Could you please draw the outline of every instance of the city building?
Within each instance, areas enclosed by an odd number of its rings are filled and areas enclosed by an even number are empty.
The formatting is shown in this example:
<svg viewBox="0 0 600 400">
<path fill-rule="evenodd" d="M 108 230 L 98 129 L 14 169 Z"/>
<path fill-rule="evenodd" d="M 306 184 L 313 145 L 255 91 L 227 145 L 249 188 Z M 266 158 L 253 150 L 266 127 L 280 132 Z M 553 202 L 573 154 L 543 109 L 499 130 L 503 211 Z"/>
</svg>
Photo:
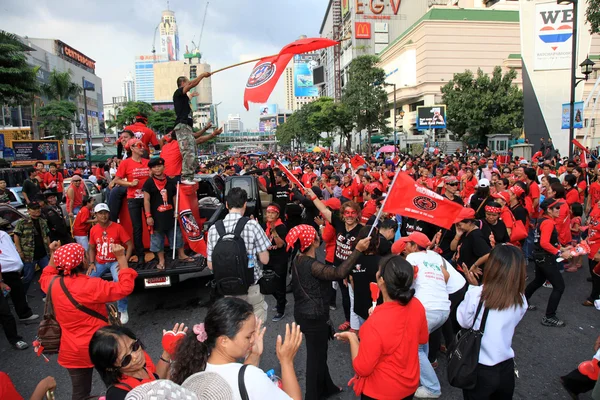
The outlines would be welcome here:
<svg viewBox="0 0 600 400">
<path fill-rule="evenodd" d="M 169 61 L 179 61 L 179 38 L 177 25 L 174 12 L 170 10 L 166 10 L 162 12 L 161 21 L 158 26 L 160 35 L 160 54 L 166 56 Z"/>
<path fill-rule="evenodd" d="M 286 108 L 292 112 L 300 109 L 305 105 L 315 100 L 319 97 L 319 88 L 313 84 L 313 76 L 312 72 L 315 67 L 319 65 L 319 53 L 317 53 L 295 55 L 292 64 L 285 69 L 285 88 Z M 306 38 L 303 34 L 299 39 Z"/>
<path fill-rule="evenodd" d="M 286 103 L 286 109 L 293 111 L 295 107 L 295 101 L 293 89 L 294 82 L 293 75 L 293 66 L 287 66 L 284 72 L 285 95 Z"/>
<path fill-rule="evenodd" d="M 123 97 L 125 97 L 126 101 L 135 101 L 135 87 L 134 78 L 130 75 L 132 74 L 128 74 L 123 82 L 122 93 Z"/>
<path fill-rule="evenodd" d="M 154 65 L 168 60 L 167 56 L 160 54 L 156 54 L 152 55 L 139 55 L 135 57 L 135 100 L 138 101 L 151 102 L 155 100 L 154 91 Z"/>
<path fill-rule="evenodd" d="M 243 123 L 239 114 L 229 114 L 228 117 L 227 122 L 224 127 L 224 131 L 230 133 L 239 132 L 244 132 Z"/>
</svg>

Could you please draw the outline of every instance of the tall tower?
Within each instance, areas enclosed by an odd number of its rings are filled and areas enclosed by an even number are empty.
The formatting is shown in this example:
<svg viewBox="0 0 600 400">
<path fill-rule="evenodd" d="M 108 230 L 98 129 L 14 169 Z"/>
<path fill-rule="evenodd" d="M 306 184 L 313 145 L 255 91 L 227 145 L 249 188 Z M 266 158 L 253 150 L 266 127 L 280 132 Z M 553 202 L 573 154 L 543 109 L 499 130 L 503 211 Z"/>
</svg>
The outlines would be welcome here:
<svg viewBox="0 0 600 400">
<path fill-rule="evenodd" d="M 295 111 L 294 82 L 293 68 L 289 65 L 285 70 L 285 87 L 286 109 L 289 111 Z"/>
<path fill-rule="evenodd" d="M 159 25 L 160 37 L 160 53 L 168 57 L 168 61 L 179 61 L 179 41 L 178 30 L 174 12 L 170 10 L 166 10 L 162 12 L 161 21 Z"/>
<path fill-rule="evenodd" d="M 135 101 L 135 87 L 134 80 L 131 74 L 132 73 L 129 73 L 123 82 L 122 94 L 124 98 L 125 96 L 126 101 Z"/>
</svg>

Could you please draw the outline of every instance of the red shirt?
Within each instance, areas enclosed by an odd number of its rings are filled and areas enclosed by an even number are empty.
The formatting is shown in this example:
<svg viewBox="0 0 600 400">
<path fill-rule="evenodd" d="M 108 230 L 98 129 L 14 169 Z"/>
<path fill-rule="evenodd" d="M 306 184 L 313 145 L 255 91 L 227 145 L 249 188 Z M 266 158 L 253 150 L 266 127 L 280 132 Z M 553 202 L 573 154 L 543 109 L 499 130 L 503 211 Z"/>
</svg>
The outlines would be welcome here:
<svg viewBox="0 0 600 400">
<path fill-rule="evenodd" d="M 143 199 L 144 197 L 142 189 L 144 183 L 149 177 L 150 170 L 148 166 L 149 160 L 143 158 L 138 162 L 134 161 L 132 157 L 129 157 L 121 162 L 116 173 L 116 177 L 122 179 L 126 178 L 129 183 L 136 179 L 138 180 L 137 186 L 131 187 L 127 187 L 127 199 Z"/>
<path fill-rule="evenodd" d="M 90 210 L 87 206 L 81 208 L 75 219 L 73 226 L 73 236 L 85 236 L 87 237 L 91 227 L 91 224 L 85 222 L 91 219 L 91 214 Z"/>
<path fill-rule="evenodd" d="M 528 197 L 531 199 L 532 203 L 532 209 L 533 207 L 533 201 L 538 198 L 538 206 L 533 208 L 533 212 L 531 216 L 531 218 L 537 219 L 540 215 L 539 209 L 540 189 L 539 185 L 535 182 L 531 182 L 531 183 L 529 187 L 529 192 Z"/>
<path fill-rule="evenodd" d="M 82 204 L 83 198 L 86 193 L 85 181 L 82 181 L 77 188 L 72 181 L 68 189 L 73 188 L 73 209 L 81 206 Z M 68 212 L 74 211 L 70 209 L 70 203 L 69 190 L 67 190 L 67 196 L 66 194 L 67 200 L 66 207 Z"/>
<path fill-rule="evenodd" d="M 377 306 L 373 313 L 361 327 L 359 335 L 361 340 L 358 354 L 352 363 L 355 373 L 364 380 L 362 391 L 366 396 L 382 400 L 395 400 L 404 398 L 414 393 L 418 387 L 420 373 L 418 351 L 418 345 L 428 343 L 428 328 L 424 307 L 418 299 L 414 298 L 406 306 L 390 301 Z M 394 320 L 398 323 L 389 323 Z"/>
<path fill-rule="evenodd" d="M 352 184 L 348 185 L 349 186 L 343 185 L 341 186 L 342 190 L 342 196 L 346 198 L 351 201 L 353 201 L 355 196 L 357 196 L 356 188 Z"/>
<path fill-rule="evenodd" d="M 63 174 L 57 171 L 55 175 L 53 175 L 49 172 L 45 173 L 45 174 L 43 178 L 44 187 L 47 189 L 57 188 L 56 189 L 58 193 L 62 193 L 64 189 L 63 188 Z"/>
<path fill-rule="evenodd" d="M 23 400 L 23 397 L 17 392 L 15 387 L 10 378 L 5 372 L 0 372 L 0 399 L 7 400 Z"/>
<path fill-rule="evenodd" d="M 96 263 L 103 264 L 116 261 L 116 257 L 112 252 L 110 248 L 110 244 L 119 244 L 124 246 L 124 244 L 131 239 L 128 234 L 120 224 L 113 222 L 111 222 L 109 226 L 105 229 L 98 224 L 93 227 L 90 231 L 90 236 L 89 240 L 91 244 L 95 245 L 96 251 Z"/>
<path fill-rule="evenodd" d="M 475 187 L 476 187 L 478 183 L 477 178 L 473 177 L 471 180 L 465 181 L 463 189 L 461 193 L 461 196 L 465 202 L 467 202 L 470 196 L 475 193 Z"/>
<path fill-rule="evenodd" d="M 303 175 L 301 181 L 301 182 L 305 188 L 311 188 L 313 180 L 317 178 L 317 176 L 315 173 L 311 172 L 311 173 Z"/>
<path fill-rule="evenodd" d="M 148 128 L 145 124 L 138 122 L 133 124 L 125 127 L 124 130 L 129 130 L 133 132 L 135 137 L 136 138 L 142 141 L 145 146 L 149 148 L 150 144 L 154 146 L 158 145 L 158 141 L 156 135 L 152 129 Z"/>
<path fill-rule="evenodd" d="M 546 251 L 552 254 L 558 254 L 559 249 L 555 247 L 553 243 L 550 243 L 551 236 L 553 231 L 555 227 L 555 221 L 549 218 L 545 218 L 541 223 L 539 229 L 540 233 L 540 237 L 539 242 L 541 247 Z"/>
<path fill-rule="evenodd" d="M 329 222 L 325 221 L 325 226 L 322 231 L 322 238 L 326 246 L 325 250 L 326 254 L 326 261 L 329 265 L 333 264 L 335 257 L 336 237 L 336 233 L 335 229 Z"/>
<path fill-rule="evenodd" d="M 370 200 L 365 203 L 365 204 L 361 214 L 361 224 L 366 225 L 370 217 L 374 215 L 377 212 L 375 200 Z"/>
<path fill-rule="evenodd" d="M 355 188 L 355 192 L 357 193 L 357 200 L 360 204 L 361 203 L 365 200 L 363 198 L 364 186 L 358 176 L 356 176 L 353 180 L 352 184 Z"/>
<path fill-rule="evenodd" d="M 585 193 L 586 187 L 587 189 L 587 184 L 585 180 L 582 180 L 577 184 L 577 188 L 579 192 L 579 203 L 584 204 Z"/>
<path fill-rule="evenodd" d="M 566 191 L 566 201 L 569 206 L 575 203 L 579 202 L 579 193 L 577 189 L 578 188 L 572 188 Z"/>
<path fill-rule="evenodd" d="M 588 230 L 588 235 L 587 242 L 590 244 L 591 252 L 588 254 L 593 257 L 597 253 L 600 248 L 600 207 L 594 205 L 588 217 L 587 223 L 589 227 Z"/>
<path fill-rule="evenodd" d="M 589 200 L 591 208 L 595 207 L 600 199 L 600 183 L 598 182 L 593 182 L 589 187 Z"/>
<path fill-rule="evenodd" d="M 93 335 L 98 329 L 107 325 L 107 323 L 76 309 L 61 289 L 59 279 L 53 283 L 52 292 L 47 294 L 52 297 L 52 302 L 54 307 L 56 318 L 62 329 L 58 362 L 63 368 L 93 368 L 89 353 L 89 343 Z M 81 304 L 107 317 L 106 303 L 117 301 L 131 294 L 134 288 L 135 279 L 138 275 L 136 271 L 130 268 L 119 270 L 117 282 L 90 277 L 84 274 L 70 275 L 64 278 L 65 285 L 74 299 Z M 51 280 L 58 272 L 54 266 L 48 265 L 43 271 L 40 280 L 40 288 L 47 293 Z"/>
<path fill-rule="evenodd" d="M 568 203 L 563 203 L 560 208 L 559 212 L 559 216 L 554 220 L 558 234 L 559 241 L 563 246 L 570 245 L 572 241 L 572 237 L 570 227 L 571 226 L 570 219 L 570 207 Z"/>
<path fill-rule="evenodd" d="M 174 140 L 170 142 L 165 144 L 164 144 L 161 150 L 160 156 L 165 160 L 165 175 L 172 177 L 176 176 L 181 175 L 182 165 L 182 158 L 178 143 L 178 142 Z"/>
</svg>

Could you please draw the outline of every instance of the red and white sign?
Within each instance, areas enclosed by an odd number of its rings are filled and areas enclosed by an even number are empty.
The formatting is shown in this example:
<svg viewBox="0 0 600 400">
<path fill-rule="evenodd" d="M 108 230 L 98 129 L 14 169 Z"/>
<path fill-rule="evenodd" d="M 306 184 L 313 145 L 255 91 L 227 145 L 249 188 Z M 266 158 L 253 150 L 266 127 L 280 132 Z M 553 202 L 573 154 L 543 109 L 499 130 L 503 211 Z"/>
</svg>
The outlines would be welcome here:
<svg viewBox="0 0 600 400">
<path fill-rule="evenodd" d="M 371 23 L 369 22 L 356 22 L 355 25 L 355 38 L 358 39 L 370 39 L 371 37 Z"/>
</svg>

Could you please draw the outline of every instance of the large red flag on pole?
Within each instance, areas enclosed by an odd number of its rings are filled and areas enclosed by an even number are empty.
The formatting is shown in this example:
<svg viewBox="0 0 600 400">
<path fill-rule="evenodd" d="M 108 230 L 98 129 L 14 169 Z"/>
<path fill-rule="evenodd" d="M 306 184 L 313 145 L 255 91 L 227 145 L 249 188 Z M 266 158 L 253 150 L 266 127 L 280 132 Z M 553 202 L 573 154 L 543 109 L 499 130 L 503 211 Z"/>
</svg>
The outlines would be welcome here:
<svg viewBox="0 0 600 400">
<path fill-rule="evenodd" d="M 350 161 L 352 166 L 355 170 L 362 166 L 366 164 L 366 160 L 362 157 L 360 155 L 356 154 Z"/>
<path fill-rule="evenodd" d="M 399 172 L 390 188 L 384 204 L 382 208 L 384 212 L 396 214 L 417 219 L 448 229 L 450 228 L 463 207 L 456 203 L 416 183 L 410 176 L 403 172 Z"/>
<path fill-rule="evenodd" d="M 304 187 L 301 182 L 297 179 L 297 177 L 293 175 L 291 171 L 286 167 L 278 160 L 276 160 L 278 166 L 282 172 L 286 175 L 290 182 L 294 184 L 301 192 L 303 195 L 304 193 Z"/>
<path fill-rule="evenodd" d="M 194 252 L 206 256 L 206 241 L 203 234 L 202 227 L 203 221 L 200 216 L 196 191 L 198 185 L 180 185 L 178 204 L 177 208 L 182 235 L 185 241 Z"/>
</svg>

